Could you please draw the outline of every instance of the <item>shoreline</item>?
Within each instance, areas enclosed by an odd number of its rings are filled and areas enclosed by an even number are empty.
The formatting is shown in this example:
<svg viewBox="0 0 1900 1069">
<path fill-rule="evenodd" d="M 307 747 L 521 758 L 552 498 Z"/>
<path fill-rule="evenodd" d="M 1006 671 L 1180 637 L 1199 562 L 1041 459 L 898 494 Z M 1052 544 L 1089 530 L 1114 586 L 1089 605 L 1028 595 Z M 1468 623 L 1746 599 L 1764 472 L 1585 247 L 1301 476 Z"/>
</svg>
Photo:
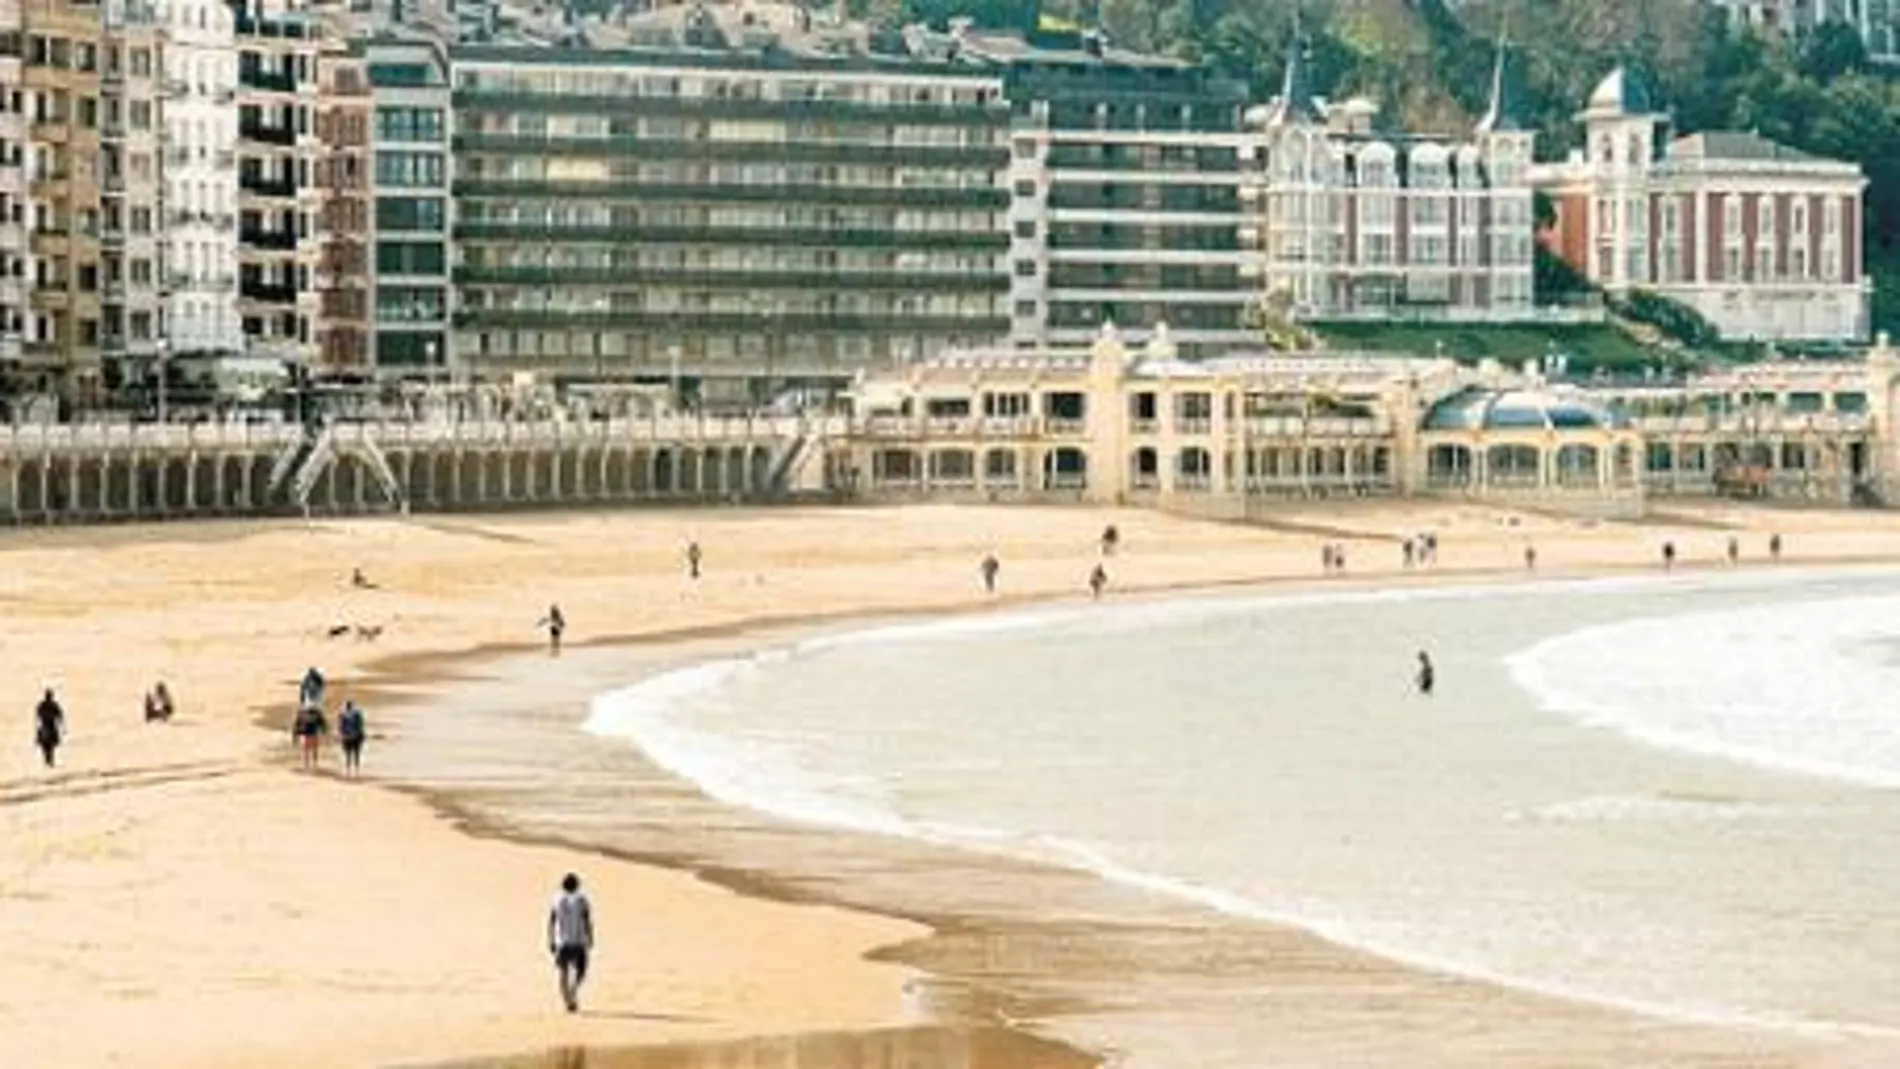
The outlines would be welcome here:
<svg viewBox="0 0 1900 1069">
<path fill-rule="evenodd" d="M 682 871 L 742 895 L 795 904 L 839 907 L 921 926 L 924 934 L 872 951 L 871 960 L 892 960 L 932 974 L 916 951 L 970 925 L 970 918 L 957 913 L 910 910 L 802 889 L 793 877 L 743 867 L 709 864 L 689 853 L 622 849 L 593 840 L 511 828 L 488 818 L 452 788 L 387 783 L 382 786 L 422 799 L 446 821 L 467 834 L 531 846 L 554 845 L 637 864 Z M 570 647 L 600 652 L 640 650 L 657 652 L 658 660 L 616 686 L 627 686 L 692 665 L 753 655 L 800 637 L 831 637 L 912 621 L 951 620 L 1052 605 L 1089 607 L 1091 599 L 1063 592 L 1041 592 L 971 604 L 765 616 L 705 627 L 598 636 Z M 1117 604 L 1157 604 L 1176 594 L 1200 598 L 1294 595 L 1332 591 L 1354 593 L 1524 586 L 1635 577 L 1670 578 L 1659 566 L 1629 563 L 1530 573 L 1505 566 L 1419 569 L 1406 572 L 1328 578 L 1290 575 L 1140 587 L 1107 600 Z M 1762 1036 L 1796 1047 L 1811 1037 L 1777 1027 L 1679 1017 L 1624 1004 L 1561 993 L 1419 963 L 1346 942 L 1289 921 L 1234 918 L 1289 931 L 1350 955 L 1371 958 L 1395 969 L 1420 972 L 1453 983 L 1500 989 L 1526 999 L 1559 1003 L 1587 1013 L 1632 1017 L 1674 1029 Z M 1871 553 L 1802 558 L 1737 568 L 1721 562 L 1680 563 L 1674 571 L 1691 576 L 1769 577 L 1779 573 L 1846 573 L 1900 565 L 1888 554 Z M 885 838 L 879 833 L 807 822 L 708 798 L 714 807 L 744 809 L 762 823 L 804 825 L 831 836 Z M 537 655 L 537 647 L 524 644 L 500 651 L 474 651 L 448 655 L 448 660 L 475 663 Z M 1059 864 L 1011 859 L 1006 865 L 1105 880 L 1100 874 Z M 515 1060 L 461 1059 L 442 1063 L 444 1069 L 516 1069 Z M 1055 1041 L 1054 1046 L 1083 1065 L 1100 1066 L 1107 1054 Z M 647 1048 L 589 1050 L 613 1066 Z M 1010 1026 L 1000 1033 L 1028 1041 L 1051 1042 L 1043 1030 Z M 626 747 L 651 763 L 632 740 L 591 738 L 591 745 Z M 426 701 L 399 712 L 403 716 L 444 715 Z M 978 987 L 977 1000 L 1001 1004 L 1005 995 Z M 691 791 L 702 789 L 663 766 L 654 766 Z M 964 852 L 968 848 L 928 842 L 925 849 Z M 1220 910 L 1198 901 L 1185 904 L 1191 911 Z M 1792 1056 L 1776 1065 L 1811 1064 L 1806 1058 Z M 576 736 L 584 735 L 580 718 L 568 725 Z M 709 643 L 721 645 L 715 654 L 700 648 Z M 1136 888 L 1140 896 L 1162 892 Z"/>
<path fill-rule="evenodd" d="M 13 754 L 0 763 L 0 829 L 33 847 L 0 873 L 0 934 L 56 933 L 51 946 L 0 967 L 0 989 L 45 989 L 55 1009 L 19 1018 L 0 1000 L 0 1046 L 40 1053 L 36 1065 L 93 1064 L 123 1049 L 151 1065 L 389 1065 L 578 1044 L 599 1051 L 639 1043 L 890 1025 L 903 1015 L 903 970 L 879 963 L 930 937 L 892 912 L 831 904 L 807 888 L 756 886 L 685 851 L 624 866 L 640 897 L 682 895 L 700 903 L 674 979 L 717 1011 L 688 1020 L 601 1020 L 570 1028 L 547 1014 L 531 944 L 518 954 L 519 933 L 473 940 L 504 963 L 505 978 L 468 971 L 469 932 L 535 911 L 567 851 L 491 839 L 445 815 L 413 784 L 356 793 L 330 775 L 298 776 L 258 727 L 279 731 L 292 676 L 307 662 L 325 664 L 336 695 L 371 699 L 371 774 L 388 748 L 383 712 L 480 674 L 480 666 L 544 647 L 494 637 L 524 623 L 550 590 L 523 591 L 523 568 L 553 567 L 555 597 L 593 634 L 568 644 L 577 656 L 607 655 L 784 631 L 1089 601 L 1077 595 L 1094 534 L 1106 519 L 1138 534 L 1114 561 L 1110 600 L 1157 599 L 1184 592 L 1323 590 L 1640 574 L 1658 530 L 1530 519 L 1545 564 L 1533 578 L 1511 563 L 1526 531 L 1498 527 L 1503 511 L 1416 504 L 1297 510 L 1352 529 L 1359 556 L 1403 530 L 1456 528 L 1446 564 L 1408 575 L 1396 567 L 1360 569 L 1346 579 L 1316 577 L 1316 537 L 1132 512 L 1015 509 L 781 510 L 263 524 L 162 527 L 143 540 L 117 529 L 47 532 L 0 550 L 14 567 L 0 589 L 15 618 L 0 626 L 0 648 L 59 686 L 79 718 L 71 769 L 48 778 Z M 731 915 L 765 917 L 808 933 L 828 981 L 781 976 L 732 947 Z M 1785 567 L 1892 563 L 1896 552 L 1852 546 L 1819 553 L 1829 538 L 1900 548 L 1900 522 L 1827 529 L 1823 514 L 1814 544 L 1795 539 Z M 124 705 L 153 676 L 179 681 L 180 723 L 124 733 L 94 731 L 99 709 Z M 678 581 L 672 548 L 689 535 L 761 555 L 696 587 Z M 316 631 L 369 603 L 393 632 L 379 644 L 322 641 Z M 435 1022 L 443 1010 L 497 1007 L 504 1019 L 445 1040 Z M 1004 596 L 976 593 L 973 562 L 984 547 L 1004 547 Z M 334 1034 L 330 1013 L 299 1000 L 299 991 L 371 1016 L 356 1036 Z M 327 590 L 354 559 L 368 562 L 386 591 Z M 409 888 L 441 888 L 444 931 L 402 896 Z M 255 929 L 263 945 L 203 953 L 221 931 Z M 104 909 L 110 923 L 88 937 L 74 919 Z M 1541 539 L 1574 540 L 1579 568 Z M 1761 531 L 1794 518 L 1743 511 Z M 403 943 L 403 923 L 435 934 Z M 36 1049 L 35 1044 L 52 1032 L 67 1045 Z M 1707 527 L 1679 537 L 1709 541 Z"/>
</svg>

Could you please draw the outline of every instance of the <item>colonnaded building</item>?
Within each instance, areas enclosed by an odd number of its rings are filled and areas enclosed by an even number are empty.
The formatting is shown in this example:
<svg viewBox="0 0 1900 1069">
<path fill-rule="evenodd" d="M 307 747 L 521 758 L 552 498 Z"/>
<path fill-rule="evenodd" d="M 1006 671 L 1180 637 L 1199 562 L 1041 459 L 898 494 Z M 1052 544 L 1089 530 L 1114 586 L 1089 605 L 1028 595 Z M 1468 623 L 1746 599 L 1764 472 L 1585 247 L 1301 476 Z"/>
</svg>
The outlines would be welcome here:
<svg viewBox="0 0 1900 1069">
<path fill-rule="evenodd" d="M 1162 327 L 1144 347 L 1130 347 L 1110 326 L 1087 348 L 1036 356 L 1000 349 L 955 353 L 859 383 L 846 464 L 853 492 L 873 498 L 935 497 L 980 500 L 1058 500 L 1162 506 L 1215 515 L 1244 516 L 1257 504 L 1293 497 L 1433 494 L 1625 514 L 1641 509 L 1645 497 L 1726 493 L 1840 503 L 1890 501 L 1900 485 L 1900 357 L 1882 340 L 1866 361 L 1764 363 L 1668 382 L 1589 386 L 1548 381 L 1533 368 L 1470 367 L 1445 359 L 1266 354 L 1183 361 Z"/>
</svg>

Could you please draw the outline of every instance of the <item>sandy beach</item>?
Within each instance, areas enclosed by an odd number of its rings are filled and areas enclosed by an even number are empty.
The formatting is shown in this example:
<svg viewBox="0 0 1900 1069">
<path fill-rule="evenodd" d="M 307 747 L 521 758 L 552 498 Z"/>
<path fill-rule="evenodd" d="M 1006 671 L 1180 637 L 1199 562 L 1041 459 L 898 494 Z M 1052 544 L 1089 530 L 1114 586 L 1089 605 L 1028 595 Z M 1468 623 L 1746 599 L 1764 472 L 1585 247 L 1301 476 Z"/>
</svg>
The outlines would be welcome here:
<svg viewBox="0 0 1900 1069">
<path fill-rule="evenodd" d="M 911 1024 L 904 969 L 866 956 L 923 934 L 917 925 L 849 910 L 745 897 L 685 873 L 567 850 L 465 835 L 412 795 L 293 770 L 284 726 L 304 667 L 321 665 L 337 694 L 368 699 L 375 773 L 377 718 L 403 687 L 427 688 L 466 658 L 534 650 L 548 603 L 560 603 L 577 646 L 861 614 L 961 610 L 1029 598 L 1079 598 L 1104 525 L 1118 525 L 1124 546 L 1109 563 L 1111 596 L 1213 585 L 1318 579 L 1321 543 L 1342 542 L 1355 580 L 1434 582 L 1465 574 L 1522 574 L 1524 546 L 1535 544 L 1540 576 L 1657 567 L 1663 542 L 1676 543 L 1681 567 L 1719 567 L 1731 533 L 1743 541 L 1743 566 L 1764 568 L 1768 532 L 1783 534 L 1786 562 L 1900 560 L 1900 516 L 1706 505 L 1631 524 L 1599 523 L 1439 503 L 1290 506 L 1270 528 L 1204 523 L 1147 513 L 1025 509 L 638 512 L 11 532 L 0 540 L 0 653 L 9 670 L 14 744 L 0 749 L 0 934 L 0 1048 L 14 1065 L 61 1066 L 385 1066 L 539 1050 L 874 1029 Z M 571 868 L 585 874 L 603 919 L 603 963 L 588 991 L 595 1012 L 571 1018 L 559 1012 L 539 929 L 555 880 Z M 31 710 L 42 685 L 58 689 L 72 734 L 57 771 L 43 770 L 31 745 Z M 1424 529 L 1438 534 L 1441 561 L 1433 572 L 1405 574 L 1397 540 Z M 158 679 L 169 683 L 180 712 L 171 725 L 143 726 L 139 698 Z M 975 566 L 986 551 L 1002 559 L 1002 597 L 983 595 Z M 705 578 L 685 579 L 682 550 L 695 539 L 705 548 Z M 375 640 L 327 634 L 343 625 L 382 629 Z M 376 589 L 352 588 L 351 569 L 365 571 Z"/>
</svg>

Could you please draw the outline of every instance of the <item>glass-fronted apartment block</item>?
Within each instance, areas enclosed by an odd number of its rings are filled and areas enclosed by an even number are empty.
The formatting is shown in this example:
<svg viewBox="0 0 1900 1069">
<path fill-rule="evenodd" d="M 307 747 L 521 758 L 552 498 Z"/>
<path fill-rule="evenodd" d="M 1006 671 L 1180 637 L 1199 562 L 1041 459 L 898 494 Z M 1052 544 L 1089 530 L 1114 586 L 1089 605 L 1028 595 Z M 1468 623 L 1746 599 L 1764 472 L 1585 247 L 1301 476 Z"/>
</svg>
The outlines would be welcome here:
<svg viewBox="0 0 1900 1069">
<path fill-rule="evenodd" d="M 419 40 L 376 40 L 368 46 L 368 73 L 373 107 L 369 133 L 372 161 L 373 212 L 369 221 L 374 253 L 370 264 L 374 362 L 380 373 L 402 377 L 438 377 L 451 371 L 449 337 L 452 304 L 449 235 L 452 220 L 449 62 L 446 53 L 434 42 Z"/>
<path fill-rule="evenodd" d="M 1109 324 L 1139 343 L 1164 322 L 1184 355 L 1218 352 L 1253 341 L 1246 319 L 1253 295 L 1240 270 L 1247 255 L 1240 242 L 1244 87 L 1177 60 L 1116 49 L 1092 33 L 1042 31 L 1027 35 L 966 33 L 962 48 L 1002 67 L 1011 111 L 1012 164 L 1009 172 L 1013 334 L 1018 347 L 1033 348 L 1084 342 Z"/>
<path fill-rule="evenodd" d="M 764 397 L 797 384 L 838 383 L 863 368 L 888 366 L 951 348 L 992 343 L 1008 334 L 1008 121 L 999 70 L 956 52 L 947 39 L 814 25 L 801 12 L 777 26 L 737 12 L 681 7 L 655 12 L 633 26 L 624 48 L 552 48 L 464 45 L 454 60 L 455 362 L 487 379 L 516 370 L 583 378 L 678 379 L 708 398 Z"/>
</svg>

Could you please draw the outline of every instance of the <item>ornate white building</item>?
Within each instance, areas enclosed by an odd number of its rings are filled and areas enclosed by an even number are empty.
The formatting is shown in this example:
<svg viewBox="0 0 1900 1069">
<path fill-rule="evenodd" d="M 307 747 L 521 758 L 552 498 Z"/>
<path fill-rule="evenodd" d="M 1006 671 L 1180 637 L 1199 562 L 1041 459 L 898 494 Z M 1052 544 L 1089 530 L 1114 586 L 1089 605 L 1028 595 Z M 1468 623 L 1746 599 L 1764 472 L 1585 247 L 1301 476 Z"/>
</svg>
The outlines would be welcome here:
<svg viewBox="0 0 1900 1069">
<path fill-rule="evenodd" d="M 1868 336 L 1871 287 L 1862 270 L 1862 198 L 1867 181 L 1857 165 L 1814 157 L 1745 132 L 1714 131 L 1668 139 L 1667 120 L 1637 75 L 1620 68 L 1601 80 L 1579 117 L 1586 129 L 1586 147 L 1561 163 L 1533 168 L 1533 183 L 1553 200 L 1557 219 L 1545 241 L 1560 256 L 1610 293 L 1650 290 L 1693 307 L 1731 339 L 1860 341 Z"/>
<path fill-rule="evenodd" d="M 1298 318 L 1411 317 L 1445 320 L 1507 321 L 1532 315 L 1533 222 L 1532 189 L 1526 180 L 1535 138 L 1515 114 L 1510 67 L 1502 50 L 1494 73 L 1490 108 L 1466 140 L 1382 133 L 1375 128 L 1377 106 L 1362 98 L 1327 104 L 1312 97 L 1297 44 L 1288 58 L 1281 96 L 1248 116 L 1254 128 L 1251 233 L 1263 296 Z"/>
<path fill-rule="evenodd" d="M 169 42 L 164 57 L 167 94 L 165 117 L 168 140 L 164 163 L 168 276 L 167 320 L 172 353 L 242 353 L 245 341 L 239 318 L 236 267 L 238 174 L 234 159 L 237 142 L 237 68 L 233 12 L 223 0 L 170 0 L 168 14 Z"/>
</svg>

